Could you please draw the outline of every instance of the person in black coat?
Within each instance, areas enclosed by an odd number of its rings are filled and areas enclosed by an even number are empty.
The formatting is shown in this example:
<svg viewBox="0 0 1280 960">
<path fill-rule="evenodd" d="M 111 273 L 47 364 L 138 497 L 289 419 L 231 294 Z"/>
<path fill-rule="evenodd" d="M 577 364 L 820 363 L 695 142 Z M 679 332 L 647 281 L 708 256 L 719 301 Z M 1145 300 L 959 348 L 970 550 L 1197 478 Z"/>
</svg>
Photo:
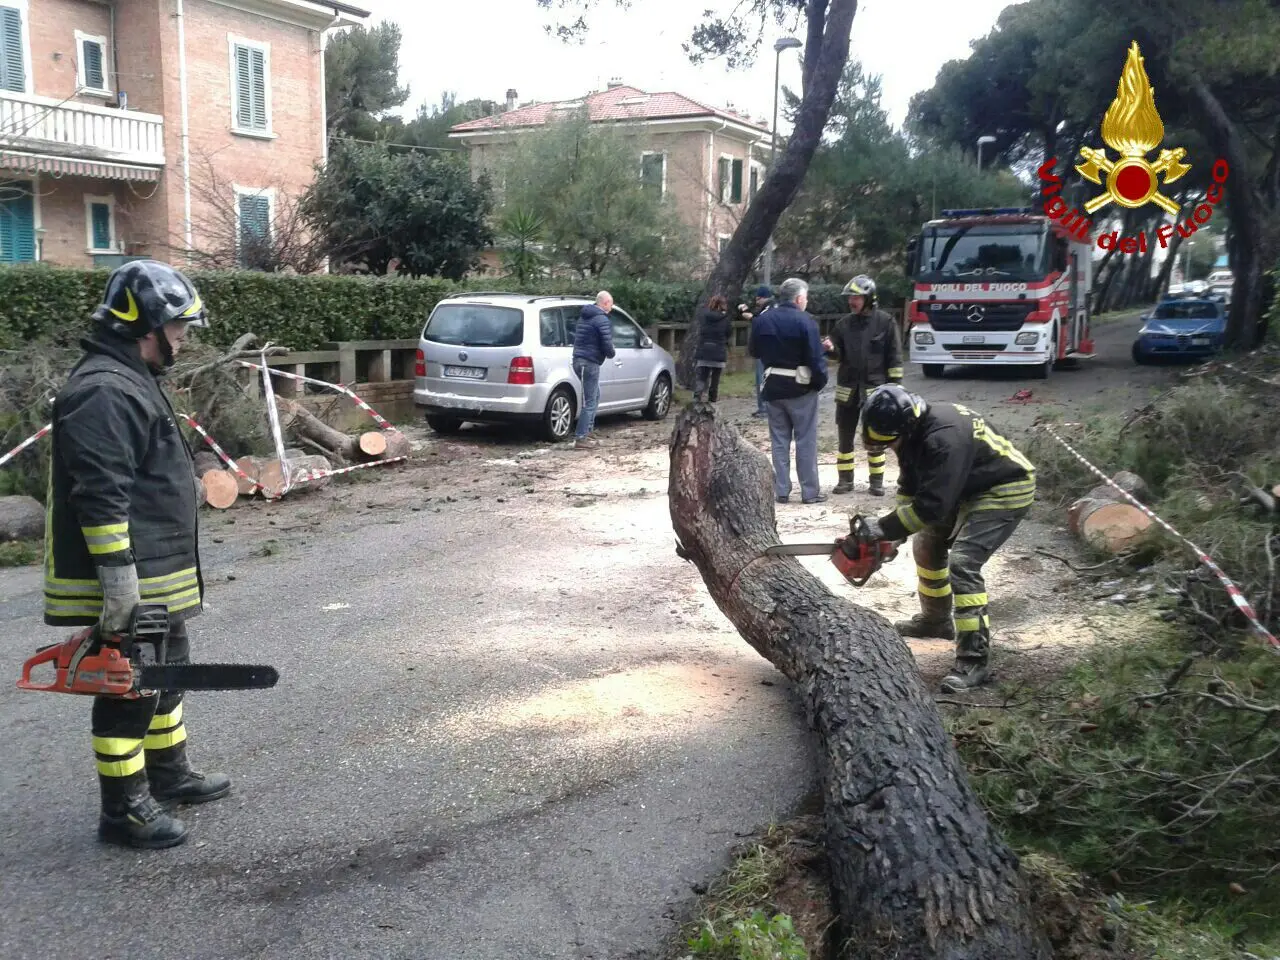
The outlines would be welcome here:
<svg viewBox="0 0 1280 960">
<path fill-rule="evenodd" d="M 710 300 L 707 307 L 700 312 L 699 323 L 699 338 L 695 352 L 695 400 L 700 401 L 705 396 L 712 403 L 717 402 L 719 383 L 728 358 L 728 341 L 730 330 L 726 299 L 720 295 L 714 295 Z"/>
</svg>

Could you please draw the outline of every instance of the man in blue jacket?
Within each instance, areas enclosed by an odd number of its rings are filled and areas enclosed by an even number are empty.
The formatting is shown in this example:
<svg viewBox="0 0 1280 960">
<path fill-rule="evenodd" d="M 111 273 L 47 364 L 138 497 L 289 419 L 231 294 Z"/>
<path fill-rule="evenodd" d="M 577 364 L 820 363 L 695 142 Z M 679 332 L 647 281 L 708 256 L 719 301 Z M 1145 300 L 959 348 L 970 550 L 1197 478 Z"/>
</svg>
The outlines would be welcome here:
<svg viewBox="0 0 1280 960">
<path fill-rule="evenodd" d="M 588 448 L 598 446 L 598 440 L 591 436 L 594 426 L 600 391 L 600 370 L 604 360 L 615 357 L 610 315 L 615 303 L 609 291 L 601 291 L 597 295 L 595 303 L 584 306 L 576 325 L 572 357 L 572 365 L 582 384 L 583 392 L 583 408 L 577 424 L 574 447 Z"/>
<path fill-rule="evenodd" d="M 817 453 L 819 396 L 828 379 L 827 364 L 816 320 L 806 312 L 808 287 L 804 281 L 792 278 L 781 284 L 775 305 L 753 319 L 749 344 L 750 353 L 761 360 L 765 368 L 762 396 L 768 406 L 768 418 L 775 476 L 775 492 L 778 503 L 787 503 L 791 492 L 790 449 L 794 439 L 803 502 L 808 504 L 826 501 L 819 484 Z"/>
</svg>

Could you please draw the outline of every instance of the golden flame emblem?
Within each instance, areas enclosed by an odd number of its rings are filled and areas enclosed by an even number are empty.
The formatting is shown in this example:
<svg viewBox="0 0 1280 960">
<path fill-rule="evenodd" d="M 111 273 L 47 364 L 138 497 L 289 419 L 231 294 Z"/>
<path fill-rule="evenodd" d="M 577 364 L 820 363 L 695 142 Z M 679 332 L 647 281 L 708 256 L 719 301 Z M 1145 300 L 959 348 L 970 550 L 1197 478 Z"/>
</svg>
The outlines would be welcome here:
<svg viewBox="0 0 1280 960">
<path fill-rule="evenodd" d="M 1103 120 L 1101 131 L 1103 141 L 1121 156 L 1113 162 L 1104 151 L 1085 146 L 1080 150 L 1082 162 L 1075 169 L 1093 183 L 1105 186 L 1106 192 L 1086 202 L 1085 209 L 1089 215 L 1111 202 L 1132 209 L 1154 202 L 1171 215 L 1178 214 L 1179 205 L 1159 192 L 1161 175 L 1165 184 L 1178 180 L 1190 170 L 1190 165 L 1182 162 L 1186 155 L 1185 148 L 1163 149 L 1155 163 L 1148 162 L 1146 156 L 1163 142 L 1164 126 L 1155 104 L 1154 91 L 1148 79 L 1137 42 L 1132 42 L 1117 89 L 1117 93 Z"/>
</svg>

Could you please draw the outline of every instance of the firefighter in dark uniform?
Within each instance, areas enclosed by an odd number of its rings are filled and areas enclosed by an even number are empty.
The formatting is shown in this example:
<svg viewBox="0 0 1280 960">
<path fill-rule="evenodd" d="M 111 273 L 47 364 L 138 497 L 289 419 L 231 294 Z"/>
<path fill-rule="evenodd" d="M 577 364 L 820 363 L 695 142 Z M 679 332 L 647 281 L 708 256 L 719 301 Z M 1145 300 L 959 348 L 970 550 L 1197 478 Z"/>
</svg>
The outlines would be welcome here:
<svg viewBox="0 0 1280 960">
<path fill-rule="evenodd" d="M 854 489 L 854 446 L 860 412 L 865 398 L 877 387 L 886 383 L 900 383 L 903 378 L 903 357 L 898 327 L 889 314 L 877 308 L 876 285 L 870 277 L 860 274 L 846 285 L 843 292 L 847 297 L 851 313 L 841 318 L 824 344 L 830 356 L 838 361 L 837 385 L 835 393 L 838 440 L 837 466 L 838 482 L 832 492 L 837 494 L 851 493 Z M 883 497 L 886 454 L 881 450 L 868 453 L 870 494 Z"/>
<path fill-rule="evenodd" d="M 921 613 L 894 625 L 904 637 L 939 637 L 956 641 L 955 667 L 942 681 L 942 690 L 954 693 L 986 683 L 989 677 L 990 618 L 982 566 L 1007 541 L 1033 504 L 1036 487 L 1035 469 L 1029 460 L 977 414 L 960 404 L 929 403 L 897 384 L 878 387 L 867 400 L 863 413 L 863 437 L 868 445 L 894 448 L 900 467 L 897 510 L 871 523 L 870 538 L 902 541 L 912 536 Z"/>
<path fill-rule="evenodd" d="M 203 586 L 197 543 L 198 494 L 191 453 L 158 378 L 171 366 L 190 326 L 206 326 L 204 304 L 190 281 L 170 265 L 143 259 L 125 264 L 110 275 L 103 303 L 94 311 L 95 330 L 81 342 L 85 352 L 54 401 L 44 586 L 44 623 L 67 627 L 99 624 L 103 632 L 123 633 L 135 604 L 166 603 L 171 619 L 167 663 L 189 662 L 187 620 L 202 610 Z M 160 804 L 205 802 L 228 794 L 229 778 L 195 772 L 187 759 L 182 693 L 163 691 L 146 698 L 96 697 L 92 708 L 92 744 L 96 755 L 102 805 L 98 836 L 105 841 L 145 848 L 171 847 L 185 840 L 187 828 Z"/>
</svg>

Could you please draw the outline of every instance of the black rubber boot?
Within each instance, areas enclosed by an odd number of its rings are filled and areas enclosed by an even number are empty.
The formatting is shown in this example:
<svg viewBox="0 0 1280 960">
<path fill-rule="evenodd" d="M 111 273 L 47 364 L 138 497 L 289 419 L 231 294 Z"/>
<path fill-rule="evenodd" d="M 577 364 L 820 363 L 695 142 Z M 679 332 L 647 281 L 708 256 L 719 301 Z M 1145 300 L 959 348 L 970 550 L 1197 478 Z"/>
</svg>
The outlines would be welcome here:
<svg viewBox="0 0 1280 960">
<path fill-rule="evenodd" d="M 957 637 L 952 620 L 940 621 L 930 621 L 921 614 L 916 614 L 909 620 L 899 621 L 894 624 L 895 628 L 903 637 L 914 638 L 935 638 L 953 640 Z"/>
<path fill-rule="evenodd" d="M 192 770 L 186 755 L 186 741 L 172 747 L 146 751 L 146 771 L 151 787 L 151 795 L 159 802 L 169 804 L 198 804 L 220 799 L 229 794 L 231 787 L 230 778 L 221 773 L 207 774 Z"/>
<path fill-rule="evenodd" d="M 838 495 L 848 494 L 854 492 L 854 482 L 852 476 L 842 473 L 839 478 L 836 486 L 832 489 L 832 493 Z"/>
<path fill-rule="evenodd" d="M 869 486 L 869 492 L 872 496 L 881 497 L 885 496 L 884 482 L 883 475 L 875 474 L 870 477 Z"/>
<path fill-rule="evenodd" d="M 175 846 L 184 842 L 189 830 L 182 821 L 168 814 L 149 792 L 146 772 L 140 772 L 126 777 L 110 777 L 99 775 L 102 804 L 98 835 L 102 842 L 143 849 L 159 849 Z"/>
</svg>

